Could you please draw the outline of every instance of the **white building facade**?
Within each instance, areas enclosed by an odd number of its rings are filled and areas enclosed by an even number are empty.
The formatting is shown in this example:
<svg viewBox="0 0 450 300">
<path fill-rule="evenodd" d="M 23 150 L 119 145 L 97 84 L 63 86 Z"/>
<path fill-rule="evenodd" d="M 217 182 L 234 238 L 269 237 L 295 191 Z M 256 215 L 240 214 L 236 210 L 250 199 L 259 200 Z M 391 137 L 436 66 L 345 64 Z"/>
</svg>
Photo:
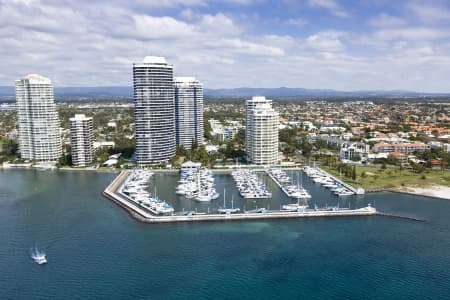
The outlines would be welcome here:
<svg viewBox="0 0 450 300">
<path fill-rule="evenodd" d="M 278 148 L 278 136 L 279 114 L 272 108 L 272 100 L 266 99 L 263 97 L 253 97 L 252 99 L 246 101 L 246 148 L 248 160 L 254 164 L 274 164 L 279 161 Z"/>
<path fill-rule="evenodd" d="M 201 83 L 193 77 L 176 77 L 174 82 L 175 102 L 175 121 L 176 141 L 176 145 L 182 145 L 187 149 L 191 149 L 192 143 L 194 141 L 199 145 L 203 144 L 204 140 L 203 113 L 203 87 Z"/>
<path fill-rule="evenodd" d="M 340 152 L 340 159 L 344 161 L 355 161 L 353 160 L 362 161 L 366 161 L 370 150 L 370 146 L 367 144 L 356 142 L 346 142 L 341 145 Z"/>
<path fill-rule="evenodd" d="M 91 164 L 93 160 L 93 121 L 91 117 L 87 117 L 83 114 L 77 114 L 72 118 L 70 118 L 71 143 L 72 163 L 74 166 L 78 166 L 82 167 L 87 166 Z"/>
<path fill-rule="evenodd" d="M 172 158 L 175 153 L 175 120 L 174 95 L 173 66 L 168 64 L 163 57 L 147 56 L 142 63 L 133 63 L 134 103 L 135 129 L 136 135 L 136 160 L 139 165 L 144 165 L 157 164 L 166 162 Z"/>
<path fill-rule="evenodd" d="M 59 117 L 54 101 L 53 87 L 50 79 L 36 74 L 30 74 L 23 78 L 16 81 L 16 90 L 17 112 L 19 127 L 19 144 L 21 156 L 24 159 L 39 161 L 56 161 L 62 156 L 61 133 Z"/>
</svg>

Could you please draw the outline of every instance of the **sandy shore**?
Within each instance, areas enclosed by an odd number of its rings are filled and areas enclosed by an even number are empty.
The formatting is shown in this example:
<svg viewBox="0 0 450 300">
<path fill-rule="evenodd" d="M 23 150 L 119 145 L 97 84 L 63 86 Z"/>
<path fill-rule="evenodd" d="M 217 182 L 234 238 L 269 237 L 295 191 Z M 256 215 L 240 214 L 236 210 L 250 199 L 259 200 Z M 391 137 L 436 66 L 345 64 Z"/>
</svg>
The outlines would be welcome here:
<svg viewBox="0 0 450 300">
<path fill-rule="evenodd" d="M 428 188 L 410 187 L 400 191 L 413 194 L 426 196 L 439 198 L 448 199 L 450 200 L 450 187 L 444 186 L 432 186 Z"/>
</svg>

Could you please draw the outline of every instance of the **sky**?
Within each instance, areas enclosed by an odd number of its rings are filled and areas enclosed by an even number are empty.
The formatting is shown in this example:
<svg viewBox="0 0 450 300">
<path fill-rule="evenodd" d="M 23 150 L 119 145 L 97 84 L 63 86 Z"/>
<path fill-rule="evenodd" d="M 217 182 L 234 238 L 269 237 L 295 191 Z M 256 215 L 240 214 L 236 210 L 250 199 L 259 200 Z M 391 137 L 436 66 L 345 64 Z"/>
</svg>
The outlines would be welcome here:
<svg viewBox="0 0 450 300">
<path fill-rule="evenodd" d="M 0 0 L 0 85 L 11 86 L 18 79 L 30 73 L 37 73 L 50 78 L 56 86 L 132 86 L 132 62 L 141 62 L 146 55 L 163 56 L 174 66 L 175 76 L 194 76 L 202 82 L 205 88 L 272 87 L 296 87 L 350 91 L 359 90 L 406 90 L 422 92 L 450 92 L 450 0 L 399 1 L 385 0 L 193 0 L 79 0 L 75 1 L 55 0 Z"/>
</svg>

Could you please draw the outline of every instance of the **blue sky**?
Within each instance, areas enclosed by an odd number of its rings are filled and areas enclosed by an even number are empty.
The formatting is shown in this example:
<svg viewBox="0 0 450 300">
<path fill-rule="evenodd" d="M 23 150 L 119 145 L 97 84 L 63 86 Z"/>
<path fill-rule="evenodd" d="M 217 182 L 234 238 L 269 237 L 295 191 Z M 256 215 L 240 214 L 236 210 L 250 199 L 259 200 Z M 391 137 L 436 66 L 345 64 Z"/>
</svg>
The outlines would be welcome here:
<svg viewBox="0 0 450 300">
<path fill-rule="evenodd" d="M 259 87 L 290 87 L 323 88 L 342 90 L 380 90 L 397 89 L 430 92 L 450 92 L 450 0 L 425 1 L 356 0 L 282 0 L 278 1 L 260 0 L 161 0 L 157 1 L 133 0 L 129 1 L 111 0 L 70 1 L 56 0 L 0 0 L 0 85 L 12 85 L 15 80 L 29 73 L 39 73 L 52 79 L 55 86 L 91 86 L 132 85 L 132 63 L 141 61 L 145 55 L 164 56 L 175 68 L 176 76 L 196 76 L 208 88 Z"/>
</svg>

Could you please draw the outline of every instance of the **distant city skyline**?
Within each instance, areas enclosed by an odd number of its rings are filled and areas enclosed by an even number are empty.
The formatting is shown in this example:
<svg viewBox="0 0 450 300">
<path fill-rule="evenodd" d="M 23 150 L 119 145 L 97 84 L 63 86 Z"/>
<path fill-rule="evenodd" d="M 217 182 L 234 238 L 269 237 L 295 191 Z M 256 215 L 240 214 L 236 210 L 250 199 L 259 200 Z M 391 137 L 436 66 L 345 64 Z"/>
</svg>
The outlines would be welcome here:
<svg viewBox="0 0 450 300">
<path fill-rule="evenodd" d="M 450 92 L 448 83 L 450 76 L 450 2 L 443 0 L 422 1 L 412 0 L 405 1 L 291 0 L 276 1 L 260 0 L 215 0 L 111 1 L 96 1 L 95 6 L 91 1 L 63 2 L 48 0 L 17 0 L 2 2 L 0 6 L 0 63 L 2 67 L 0 86 L 12 86 L 15 79 L 31 73 L 39 73 L 51 78 L 55 86 L 132 86 L 129 65 L 147 55 L 163 56 L 178 67 L 175 76 L 194 75 L 201 80 L 206 88 L 273 87 L 301 87 L 311 89 L 331 89 L 343 91 L 368 90 L 403 90 L 444 93 Z"/>
</svg>

